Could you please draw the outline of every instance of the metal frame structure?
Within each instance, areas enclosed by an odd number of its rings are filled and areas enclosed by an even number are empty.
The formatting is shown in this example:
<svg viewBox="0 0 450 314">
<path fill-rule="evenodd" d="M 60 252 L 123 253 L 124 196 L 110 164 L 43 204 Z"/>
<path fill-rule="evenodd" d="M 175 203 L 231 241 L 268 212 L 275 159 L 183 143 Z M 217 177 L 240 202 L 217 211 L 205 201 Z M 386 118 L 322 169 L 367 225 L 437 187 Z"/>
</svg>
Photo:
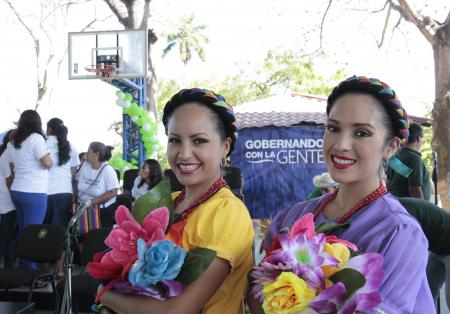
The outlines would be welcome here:
<svg viewBox="0 0 450 314">
<path fill-rule="evenodd" d="M 123 129 L 122 133 L 123 143 L 123 159 L 128 162 L 137 161 L 139 168 L 142 164 L 146 157 L 145 149 L 141 140 L 141 136 L 139 132 L 139 128 L 131 119 L 128 115 L 123 114 Z M 120 79 L 116 79 L 105 81 L 121 90 L 122 92 L 131 94 L 133 96 L 133 100 L 141 107 L 145 108 L 146 102 L 146 78 L 140 77 L 141 78 Z"/>
</svg>

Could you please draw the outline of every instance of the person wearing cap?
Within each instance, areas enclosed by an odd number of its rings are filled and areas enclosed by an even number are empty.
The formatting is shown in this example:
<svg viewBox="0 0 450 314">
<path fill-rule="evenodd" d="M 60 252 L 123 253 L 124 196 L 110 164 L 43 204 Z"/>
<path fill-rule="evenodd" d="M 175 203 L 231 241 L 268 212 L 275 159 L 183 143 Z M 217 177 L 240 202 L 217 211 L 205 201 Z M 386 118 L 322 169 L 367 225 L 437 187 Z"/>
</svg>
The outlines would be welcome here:
<svg viewBox="0 0 450 314">
<path fill-rule="evenodd" d="M 165 106 L 162 119 L 168 138 L 167 154 L 169 163 L 178 180 L 184 187 L 183 191 L 174 193 L 175 221 L 169 228 L 167 238 L 176 243 L 186 251 L 199 247 L 213 250 L 218 254 L 202 275 L 185 289 L 182 294 L 162 302 L 148 297 L 125 295 L 109 291 L 100 298 L 102 305 L 118 313 L 184 313 L 228 314 L 244 313 L 243 299 L 247 283 L 247 274 L 253 266 L 252 249 L 254 234 L 251 218 L 245 205 L 234 195 L 221 175 L 221 168 L 226 157 L 230 155 L 236 140 L 235 116 L 232 108 L 222 96 L 205 89 L 192 88 L 182 90 L 173 96 Z"/>
<path fill-rule="evenodd" d="M 384 276 L 379 290 L 381 302 L 375 311 L 369 311 L 361 303 L 354 311 L 366 313 L 435 313 L 435 308 L 428 284 L 426 274 L 428 242 L 418 222 L 410 215 L 394 196 L 388 193 L 381 181 L 385 163 L 408 137 L 408 117 L 395 92 L 385 83 L 377 79 L 360 76 L 351 76 L 333 89 L 327 101 L 327 120 L 323 148 L 325 161 L 332 179 L 339 184 L 339 189 L 332 193 L 304 202 L 299 203 L 278 213 L 269 227 L 264 243 L 265 248 L 270 248 L 274 236 L 289 229 L 298 218 L 308 213 L 313 213 L 315 224 L 331 221 L 339 223 L 349 223 L 348 228 L 338 228 L 331 233 L 356 245 L 361 253 L 376 252 L 382 255 Z M 253 313 L 261 313 L 255 301 L 250 299 Z"/>
</svg>

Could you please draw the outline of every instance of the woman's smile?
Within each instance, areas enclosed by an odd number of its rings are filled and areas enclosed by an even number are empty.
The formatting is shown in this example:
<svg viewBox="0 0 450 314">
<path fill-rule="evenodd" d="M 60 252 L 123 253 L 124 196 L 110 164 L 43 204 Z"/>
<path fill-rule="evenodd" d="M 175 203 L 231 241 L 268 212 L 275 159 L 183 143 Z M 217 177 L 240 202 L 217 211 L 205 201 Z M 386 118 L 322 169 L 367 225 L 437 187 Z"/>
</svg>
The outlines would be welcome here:
<svg viewBox="0 0 450 314">
<path fill-rule="evenodd" d="M 356 160 L 346 157 L 343 156 L 333 155 L 331 157 L 333 164 L 334 167 L 338 169 L 342 170 L 346 169 L 350 167 L 357 162 L 356 161 Z"/>
</svg>

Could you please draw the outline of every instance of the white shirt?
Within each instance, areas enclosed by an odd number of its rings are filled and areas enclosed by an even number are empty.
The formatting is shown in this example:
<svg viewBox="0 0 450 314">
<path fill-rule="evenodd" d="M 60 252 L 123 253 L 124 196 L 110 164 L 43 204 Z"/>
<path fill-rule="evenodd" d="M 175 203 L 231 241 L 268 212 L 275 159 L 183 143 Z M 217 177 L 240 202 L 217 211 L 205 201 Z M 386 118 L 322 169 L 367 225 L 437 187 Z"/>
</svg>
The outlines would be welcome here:
<svg viewBox="0 0 450 314">
<path fill-rule="evenodd" d="M 50 156 L 53 161 L 53 166 L 49 170 L 49 180 L 47 193 L 48 195 L 64 193 L 73 193 L 71 168 L 79 166 L 80 162 L 78 154 L 74 147 L 71 145 L 69 156 L 69 160 L 64 164 L 60 166 L 58 165 L 59 161 L 58 152 L 59 152 L 58 145 L 58 141 L 56 136 L 50 135 L 47 140 L 47 146 L 50 153 Z"/>
<path fill-rule="evenodd" d="M 108 163 L 104 162 L 99 169 L 93 169 L 89 162 L 84 162 L 82 166 L 77 174 L 78 188 L 78 197 L 80 201 L 90 200 L 103 194 L 111 190 L 116 189 L 120 187 L 116 172 Z M 104 203 L 104 208 L 114 203 L 117 197 L 113 197 L 113 198 Z M 98 176 L 99 173 L 104 166 L 104 168 L 100 175 Z"/>
<path fill-rule="evenodd" d="M 7 151 L 9 155 L 9 159 L 14 165 L 14 179 L 11 190 L 15 191 L 31 193 L 47 193 L 48 177 L 48 171 L 41 163 L 40 159 L 49 153 L 47 146 L 43 137 L 37 133 L 33 133 L 21 143 L 21 149 L 16 149 L 10 141 L 7 146 Z"/>
<path fill-rule="evenodd" d="M 132 197 L 136 200 L 141 197 L 149 191 L 148 188 L 148 184 L 144 182 L 142 186 L 140 187 L 138 187 L 138 186 L 141 181 L 141 177 L 139 176 L 134 180 L 134 184 L 131 193 L 132 191 Z"/>
<path fill-rule="evenodd" d="M 7 177 L 11 176 L 11 174 L 8 155 L 6 149 L 0 157 L 0 214 L 5 214 L 16 209 L 11 199 L 10 192 L 7 187 L 6 182 Z"/>
</svg>

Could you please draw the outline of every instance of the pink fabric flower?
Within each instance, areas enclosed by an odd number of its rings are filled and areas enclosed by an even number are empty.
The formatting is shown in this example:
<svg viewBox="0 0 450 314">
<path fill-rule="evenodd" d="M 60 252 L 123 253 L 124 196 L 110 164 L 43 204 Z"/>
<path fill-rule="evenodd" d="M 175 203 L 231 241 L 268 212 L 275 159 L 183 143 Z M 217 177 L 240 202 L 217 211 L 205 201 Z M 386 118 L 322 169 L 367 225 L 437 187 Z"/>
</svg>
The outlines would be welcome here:
<svg viewBox="0 0 450 314">
<path fill-rule="evenodd" d="M 296 235 L 301 232 L 305 233 L 307 240 L 311 239 L 311 237 L 315 235 L 314 216 L 312 213 L 307 213 L 295 221 L 295 222 L 292 226 L 289 235 L 292 237 Z"/>
<path fill-rule="evenodd" d="M 113 229 L 106 239 L 105 242 L 112 250 L 107 253 L 102 260 L 108 258 L 117 263 L 125 263 L 136 260 L 137 256 L 137 246 L 136 242 L 138 238 L 142 238 L 146 243 L 149 247 L 153 242 L 163 240 L 165 237 L 165 231 L 168 225 L 169 219 L 169 213 L 168 209 L 164 207 L 156 209 L 147 215 L 144 219 L 141 226 L 133 217 L 130 212 L 125 206 L 122 205 L 117 208 L 115 215 L 117 225 Z"/>
<path fill-rule="evenodd" d="M 140 225 L 133 217 L 130 212 L 125 206 L 121 205 L 116 209 L 115 218 L 117 223 L 104 242 L 112 249 L 104 253 L 96 254 L 93 262 L 88 263 L 87 268 L 89 274 L 96 279 L 106 281 L 107 284 L 97 296 L 96 300 L 100 299 L 103 293 L 110 289 L 113 285 L 127 280 L 126 275 L 137 258 L 137 239 L 142 238 L 149 247 L 153 242 L 165 239 L 165 234 L 169 221 L 169 210 L 164 207 L 156 209 L 149 213 Z"/>
</svg>

